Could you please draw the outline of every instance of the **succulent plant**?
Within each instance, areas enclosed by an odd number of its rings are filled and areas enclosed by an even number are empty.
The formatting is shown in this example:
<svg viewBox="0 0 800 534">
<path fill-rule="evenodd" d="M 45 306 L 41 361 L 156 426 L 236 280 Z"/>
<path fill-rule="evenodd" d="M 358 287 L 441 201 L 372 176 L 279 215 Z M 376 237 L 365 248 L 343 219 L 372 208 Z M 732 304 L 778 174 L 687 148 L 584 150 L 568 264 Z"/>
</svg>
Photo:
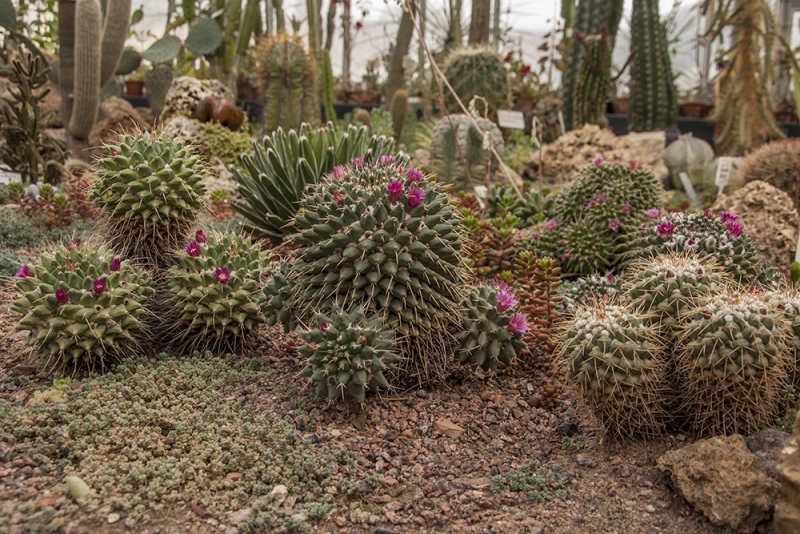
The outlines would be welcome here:
<svg viewBox="0 0 800 534">
<path fill-rule="evenodd" d="M 676 345 L 676 357 L 680 382 L 680 390 L 683 394 L 682 411 L 689 416 L 692 429 L 696 432 L 713 435 L 735 433 L 748 435 L 770 425 L 774 421 L 781 404 L 781 390 L 787 383 L 788 348 L 784 340 L 785 316 L 773 309 L 761 293 L 730 287 L 707 298 L 690 312 Z"/>
<path fill-rule="evenodd" d="M 363 310 L 356 309 L 348 313 L 336 309 L 329 315 L 317 314 L 315 329 L 303 331 L 301 335 L 307 344 L 299 348 L 299 353 L 309 361 L 301 373 L 317 384 L 317 395 L 331 399 L 353 399 L 360 403 L 364 403 L 367 390 L 376 391 L 380 388 L 388 388 L 389 384 L 383 372 L 393 366 L 400 358 L 396 353 L 392 330 L 387 327 L 379 315 L 367 316 Z"/>
<path fill-rule="evenodd" d="M 392 97 L 390 109 L 392 120 L 392 128 L 395 133 L 395 138 L 399 144 L 400 143 L 408 120 L 409 110 L 409 97 L 408 92 L 404 89 L 398 89 Z"/>
<path fill-rule="evenodd" d="M 257 326 L 266 321 L 256 299 L 263 285 L 263 274 L 271 270 L 270 251 L 262 252 L 259 246 L 235 233 L 211 232 L 208 236 L 198 230 L 195 240 L 189 242 L 178 257 L 177 264 L 168 270 L 168 284 L 171 295 L 171 303 L 177 313 L 178 321 L 168 325 L 165 336 L 172 344 L 189 350 L 235 352 L 247 345 L 255 335 Z"/>
<path fill-rule="evenodd" d="M 476 95 L 485 98 L 489 107 L 487 111 L 490 117 L 494 116 L 498 109 L 502 109 L 508 104 L 510 87 L 507 72 L 502 58 L 494 49 L 487 47 L 456 48 L 445 60 L 442 69 L 447 80 L 453 88 L 461 101 L 467 103 Z M 445 97 L 447 110 L 451 113 L 461 113 L 462 109 L 455 103 L 455 99 L 448 92 Z M 485 111 L 480 110 L 482 116 Z"/>
<path fill-rule="evenodd" d="M 263 289 L 263 294 L 258 300 L 268 325 L 273 327 L 280 322 L 284 327 L 285 334 L 292 331 L 297 327 L 297 318 L 293 308 L 292 292 L 293 284 L 286 278 L 291 268 L 288 262 L 281 262 L 278 267 L 267 274 L 267 281 Z"/>
<path fill-rule="evenodd" d="M 536 234 L 530 245 L 537 255 L 557 258 L 564 272 L 585 275 L 607 270 L 615 264 L 615 248 L 614 235 L 605 228 L 598 228 L 589 220 L 560 224 L 553 218 L 545 224 L 542 232 Z"/>
<path fill-rule="evenodd" d="M 144 266 L 164 268 L 170 265 L 172 252 L 184 243 L 199 209 L 203 206 L 204 185 L 201 180 L 205 173 L 205 168 L 190 146 L 178 140 L 154 136 L 148 133 L 140 133 L 134 136 L 122 135 L 117 145 L 107 145 L 108 156 L 98 161 L 98 178 L 91 195 L 104 214 L 107 236 L 111 246 L 126 258 L 141 262 Z"/>
<path fill-rule="evenodd" d="M 548 352 L 554 349 L 553 339 L 555 332 L 555 325 L 561 314 L 557 309 L 564 298 L 558 294 L 558 288 L 562 285 L 561 270 L 553 259 L 547 257 L 539 259 L 531 251 L 522 251 L 514 261 L 514 274 L 519 286 L 517 293 L 520 301 L 520 310 L 530 321 L 529 333 L 523 338 L 530 347 L 536 345 L 543 348 Z"/>
<path fill-rule="evenodd" d="M 568 379 L 577 389 L 581 400 L 587 404 L 609 432 L 619 437 L 631 437 L 657 435 L 664 431 L 668 416 L 663 404 L 668 385 L 665 378 L 666 353 L 657 327 L 650 325 L 646 316 L 619 305 L 601 302 L 581 306 L 564 326 L 561 341 L 561 353 L 566 369 Z"/>
<path fill-rule="evenodd" d="M 571 282 L 563 284 L 560 293 L 563 298 L 558 309 L 567 316 L 574 316 L 575 312 L 583 305 L 600 302 L 607 296 L 611 299 L 618 300 L 621 293 L 621 285 L 616 276 L 610 273 L 603 275 L 594 273 Z"/>
<path fill-rule="evenodd" d="M 505 149 L 501 130 L 491 121 L 483 118 L 474 118 L 461 114 L 454 114 L 441 118 L 432 131 L 430 148 L 431 162 L 431 170 L 436 173 L 443 182 L 454 185 L 456 191 L 471 191 L 475 185 L 485 185 L 486 161 L 491 160 L 491 169 L 500 168 L 496 157 L 489 152 L 489 142 L 501 157 L 504 155 Z M 486 133 L 489 137 L 486 144 L 481 131 Z M 472 123 L 473 119 L 481 130 L 480 132 Z M 469 177 L 473 183 L 467 182 Z"/>
<path fill-rule="evenodd" d="M 528 330 L 528 323 L 524 315 L 514 311 L 518 303 L 512 289 L 504 284 L 492 288 L 484 285 L 472 289 L 467 299 L 467 311 L 462 321 L 462 331 L 459 336 L 459 344 L 456 350 L 456 356 L 460 363 L 467 365 L 474 370 L 481 368 L 486 371 L 496 371 L 499 365 L 510 367 L 518 352 L 528 347 L 521 337 Z"/>
<path fill-rule="evenodd" d="M 788 355 L 788 371 L 790 381 L 796 388 L 800 387 L 800 295 L 796 288 L 782 288 L 777 290 L 769 291 L 764 294 L 764 299 L 776 313 L 782 313 L 787 333 L 785 338 Z"/>
<path fill-rule="evenodd" d="M 120 359 L 136 347 L 135 339 L 140 330 L 147 297 L 153 293 L 147 273 L 131 264 L 129 260 L 120 260 L 110 249 L 88 245 L 78 245 L 71 243 L 41 256 L 41 264 L 30 267 L 24 264 L 17 273 L 18 279 L 14 287 L 24 295 L 12 304 L 11 309 L 23 315 L 16 329 L 29 331 L 27 344 L 32 347 L 51 364 L 74 368 L 105 369 L 109 362 Z"/>
<path fill-rule="evenodd" d="M 786 192 L 791 197 L 796 209 L 800 209 L 800 165 L 800 139 L 786 139 L 771 142 L 750 153 L 745 161 L 742 177 L 745 183 L 757 180 L 766 182 Z"/>
<path fill-rule="evenodd" d="M 368 110 L 361 108 L 356 108 L 353 114 L 352 120 L 352 124 L 356 126 L 366 126 L 372 132 L 372 118 L 371 114 Z"/>
<path fill-rule="evenodd" d="M 503 217 L 497 217 L 490 221 L 478 220 L 475 224 L 470 217 L 466 222 L 467 233 L 471 238 L 470 248 L 471 262 L 470 266 L 474 273 L 481 276 L 512 269 L 513 265 L 513 260 L 517 252 L 516 243 L 520 221 L 516 216 L 510 214 Z"/>
</svg>

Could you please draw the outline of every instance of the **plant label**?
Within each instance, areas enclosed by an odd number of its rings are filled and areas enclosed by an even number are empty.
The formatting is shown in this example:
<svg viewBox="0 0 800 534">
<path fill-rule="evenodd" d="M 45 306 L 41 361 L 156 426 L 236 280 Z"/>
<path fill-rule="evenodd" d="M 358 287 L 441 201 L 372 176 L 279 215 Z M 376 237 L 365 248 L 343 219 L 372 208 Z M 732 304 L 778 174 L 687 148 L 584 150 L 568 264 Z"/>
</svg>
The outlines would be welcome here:
<svg viewBox="0 0 800 534">
<path fill-rule="evenodd" d="M 695 190 L 689 176 L 686 172 L 681 172 L 679 175 L 684 188 L 691 201 L 694 203 L 698 202 L 698 198 Z"/>
<path fill-rule="evenodd" d="M 733 158 L 729 157 L 719 157 L 718 159 L 715 180 L 715 184 L 718 189 L 717 197 L 722 191 L 728 185 L 733 167 Z"/>
<path fill-rule="evenodd" d="M 503 128 L 518 129 L 525 129 L 524 113 L 520 111 L 504 110 L 498 110 L 497 114 L 499 126 Z"/>
<path fill-rule="evenodd" d="M 9 168 L 5 166 L 0 166 L 0 184 L 3 184 L 7 185 L 14 182 L 21 182 L 21 175 L 18 173 L 13 171 Z"/>
</svg>

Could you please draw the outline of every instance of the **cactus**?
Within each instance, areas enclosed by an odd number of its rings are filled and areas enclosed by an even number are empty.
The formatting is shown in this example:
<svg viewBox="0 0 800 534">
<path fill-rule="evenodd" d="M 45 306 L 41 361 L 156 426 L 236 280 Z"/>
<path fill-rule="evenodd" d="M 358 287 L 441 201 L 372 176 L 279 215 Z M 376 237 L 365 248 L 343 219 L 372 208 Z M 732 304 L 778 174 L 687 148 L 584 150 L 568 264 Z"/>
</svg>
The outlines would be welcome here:
<svg viewBox="0 0 800 534">
<path fill-rule="evenodd" d="M 579 398 L 587 404 L 606 429 L 617 437 L 653 436 L 663 433 L 668 417 L 663 404 L 668 390 L 665 374 L 666 366 L 666 352 L 657 328 L 649 324 L 646 317 L 623 306 L 602 302 L 579 307 L 573 318 L 564 325 L 560 355 L 565 365 L 568 381 L 578 390 Z"/>
<path fill-rule="evenodd" d="M 557 309 L 564 298 L 558 295 L 558 288 L 562 285 L 561 270 L 553 259 L 547 257 L 539 259 L 532 253 L 528 251 L 522 251 L 514 261 L 514 274 L 519 283 L 518 294 L 522 313 L 531 320 L 529 332 L 524 339 L 529 346 L 540 346 L 550 353 L 555 347 L 553 340 L 555 333 L 555 323 L 562 315 Z"/>
<path fill-rule="evenodd" d="M 170 340 L 172 346 L 190 352 L 195 350 L 231 353 L 241 353 L 242 348 L 247 348 L 257 336 L 257 326 L 266 321 L 257 302 L 257 296 L 264 284 L 263 274 L 271 269 L 269 250 L 264 252 L 248 238 L 243 238 L 237 234 L 213 232 L 207 236 L 198 230 L 195 240 L 191 241 L 177 257 L 177 264 L 168 270 L 168 284 L 177 320 L 166 327 L 165 338 Z"/>
<path fill-rule="evenodd" d="M 408 120 L 409 108 L 408 91 L 401 89 L 395 92 L 392 98 L 390 110 L 392 119 L 392 127 L 395 133 L 395 138 L 398 144 L 401 142 L 403 133 Z"/>
<path fill-rule="evenodd" d="M 788 139 L 771 142 L 754 151 L 746 158 L 742 178 L 745 183 L 757 180 L 766 182 L 784 191 L 791 197 L 796 209 L 800 210 L 800 139 Z"/>
<path fill-rule="evenodd" d="M 114 74 L 118 76 L 125 76 L 135 71 L 140 66 L 142 59 L 141 54 L 136 50 L 132 48 L 125 48 L 122 53 L 119 64 Z"/>
<path fill-rule="evenodd" d="M 585 36 L 577 29 L 574 33 L 575 37 L 580 43 L 584 50 L 584 56 L 582 60 L 575 88 L 574 101 L 574 126 L 581 126 L 585 124 L 596 124 L 604 128 L 608 122 L 605 116 L 605 110 L 609 87 L 612 56 L 611 46 L 606 27 L 602 26 L 601 34 Z"/>
<path fill-rule="evenodd" d="M 767 292 L 764 296 L 765 300 L 776 313 L 783 315 L 786 331 L 785 341 L 787 346 L 788 368 L 789 380 L 796 388 L 800 387 L 800 295 L 795 287 L 789 287 Z"/>
<path fill-rule="evenodd" d="M 538 255 L 554 257 L 558 258 L 562 270 L 567 273 L 584 275 L 607 270 L 614 265 L 616 260 L 614 236 L 604 228 L 597 228 L 595 224 L 588 220 L 559 224 L 555 220 L 551 220 L 546 223 L 544 231 L 536 236 L 531 245 L 533 250 Z"/>
<path fill-rule="evenodd" d="M 258 52 L 260 63 L 259 77 L 262 90 L 266 100 L 264 115 L 264 124 L 267 131 L 272 132 L 281 127 L 288 129 L 298 129 L 303 122 L 309 122 L 317 115 L 315 91 L 316 86 L 315 69 L 313 59 L 304 49 L 301 40 L 297 37 L 281 33 L 262 40 Z"/>
<path fill-rule="evenodd" d="M 358 126 L 365 126 L 369 128 L 370 132 L 372 131 L 372 117 L 370 112 L 362 108 L 356 108 L 354 111 L 351 124 Z"/>
<path fill-rule="evenodd" d="M 491 169 L 497 169 L 499 164 L 496 158 L 485 149 L 483 135 L 474 127 L 468 115 L 450 115 L 439 120 L 432 133 L 430 151 L 432 169 L 443 182 L 454 185 L 455 191 L 471 191 L 475 185 L 485 185 L 486 159 L 491 157 Z M 494 123 L 487 119 L 478 118 L 474 119 L 481 131 L 488 133 L 490 141 L 499 155 L 503 156 L 505 151 L 501 131 Z M 469 169 L 465 169 L 461 159 L 462 154 Z M 468 174 L 472 181 L 471 185 L 467 180 Z M 455 138 L 452 131 L 455 130 Z"/>
<path fill-rule="evenodd" d="M 171 67 L 162 65 L 153 69 L 147 73 L 147 82 L 150 96 L 151 108 L 155 117 L 160 116 L 165 104 L 166 95 L 171 85 L 173 78 L 173 71 Z"/>
<path fill-rule="evenodd" d="M 104 370 L 110 362 L 129 355 L 137 348 L 135 337 L 139 332 L 146 299 L 152 292 L 147 274 L 126 260 L 121 261 L 107 248 L 85 244 L 80 246 L 71 243 L 41 256 L 41 265 L 21 267 L 17 274 L 20 278 L 14 286 L 24 296 L 12 303 L 11 310 L 24 315 L 16 329 L 29 331 L 27 344 L 48 360 L 44 366 L 87 367 L 91 370 Z"/>
<path fill-rule="evenodd" d="M 308 360 L 307 366 L 301 371 L 301 375 L 309 378 L 317 384 L 317 394 L 328 399 L 352 399 L 360 403 L 364 403 L 367 390 L 376 391 L 380 388 L 389 388 L 389 383 L 383 372 L 392 368 L 398 360 L 391 331 L 379 315 L 366 316 L 363 310 L 357 310 L 347 313 L 336 309 L 330 315 L 318 314 L 315 319 L 317 328 L 301 332 L 307 344 L 299 349 L 300 354 Z"/>
<path fill-rule="evenodd" d="M 102 50 L 97 44 L 101 39 L 102 10 L 98 0 L 79 0 L 76 4 L 75 51 L 75 83 L 71 93 L 73 98 L 72 107 L 72 113 L 67 127 L 69 132 L 77 138 L 87 138 L 96 121 L 101 87 L 101 68 Z"/>
<path fill-rule="evenodd" d="M 485 98 L 488 104 L 488 110 L 479 109 L 481 116 L 487 113 L 490 118 L 496 116 L 497 110 L 505 108 L 509 100 L 510 87 L 507 72 L 502 57 L 492 48 L 482 46 L 457 49 L 450 53 L 444 62 L 442 70 L 447 80 L 453 88 L 461 101 L 466 105 L 477 95 Z M 445 96 L 447 112 L 459 114 L 463 111 L 457 104 L 449 90 Z"/>
<path fill-rule="evenodd" d="M 629 130 L 637 132 L 659 130 L 677 127 L 677 99 L 666 37 L 666 31 L 659 18 L 659 7 L 658 0 L 635 0 L 633 6 L 631 44 L 634 55 L 630 73 L 630 88 L 631 96 L 629 118 Z"/>
<path fill-rule="evenodd" d="M 664 162 L 669 170 L 672 178 L 672 182 L 676 189 L 684 190 L 679 174 L 683 172 L 687 173 L 695 189 L 699 195 L 706 193 L 716 193 L 716 188 L 713 183 L 707 184 L 706 179 L 707 169 L 714 160 L 714 150 L 708 143 L 701 139 L 694 137 L 690 133 L 681 136 L 669 145 L 664 155 Z"/>
<path fill-rule="evenodd" d="M 320 4 L 317 0 L 306 0 L 306 7 L 308 31 L 308 48 L 309 52 L 315 60 L 320 61 L 320 56 L 319 58 L 321 35 L 321 24 L 319 8 Z"/>
<path fill-rule="evenodd" d="M 287 262 L 281 262 L 278 267 L 270 271 L 267 275 L 268 280 L 263 289 L 263 295 L 259 297 L 259 303 L 268 325 L 273 326 L 279 323 L 283 325 L 285 334 L 293 331 L 297 325 L 297 318 L 293 308 L 293 302 L 292 298 L 293 284 L 286 278 L 291 268 Z"/>
<path fill-rule="evenodd" d="M 190 146 L 178 140 L 165 137 L 158 138 L 148 133 L 141 133 L 134 136 L 122 135 L 117 145 L 107 145 L 108 156 L 98 161 L 98 177 L 91 196 L 104 214 L 107 236 L 112 247 L 128 259 L 136 259 L 149 268 L 167 268 L 172 260 L 172 251 L 181 248 L 186 241 L 189 229 L 203 203 L 205 188 L 201 180 L 205 173 L 205 168 Z"/>
<path fill-rule="evenodd" d="M 480 286 L 472 289 L 467 299 L 467 312 L 462 321 L 462 331 L 459 337 L 459 344 L 456 350 L 456 356 L 460 363 L 467 365 L 474 370 L 481 368 L 485 371 L 497 371 L 499 364 L 505 368 L 510 367 L 517 354 L 527 346 L 521 337 L 528 330 L 528 324 L 523 314 L 515 312 L 517 301 L 511 288 L 505 285 L 494 287 Z"/>
<path fill-rule="evenodd" d="M 518 236 L 520 220 L 515 216 L 510 214 L 503 217 L 498 217 L 489 221 L 476 219 L 476 224 L 469 220 L 466 225 L 472 241 L 470 248 L 472 262 L 470 266 L 475 274 L 482 276 L 509 270 L 513 267 L 513 259 L 517 253 L 516 242 Z"/>
<path fill-rule="evenodd" d="M 334 108 L 334 79 L 332 71 L 330 55 L 328 49 L 321 52 L 322 59 L 321 80 L 325 117 L 325 121 L 331 121 L 336 125 L 336 114 Z"/>
<path fill-rule="evenodd" d="M 683 394 L 682 411 L 689 415 L 691 428 L 697 433 L 711 435 L 737 433 L 748 435 L 773 423 L 780 407 L 782 389 L 788 382 L 786 368 L 789 357 L 784 338 L 785 321 L 782 313 L 773 310 L 762 295 L 732 287 L 709 297 L 691 311 L 676 345 L 676 356 L 680 381 L 680 390 Z"/>
<path fill-rule="evenodd" d="M 602 302 L 605 298 L 617 300 L 621 292 L 621 285 L 617 277 L 612 274 L 601 275 L 593 273 L 585 277 L 579 278 L 573 282 L 565 283 L 562 287 L 561 295 L 563 299 L 557 309 L 568 317 L 574 317 L 576 312 L 584 305 Z"/>
</svg>

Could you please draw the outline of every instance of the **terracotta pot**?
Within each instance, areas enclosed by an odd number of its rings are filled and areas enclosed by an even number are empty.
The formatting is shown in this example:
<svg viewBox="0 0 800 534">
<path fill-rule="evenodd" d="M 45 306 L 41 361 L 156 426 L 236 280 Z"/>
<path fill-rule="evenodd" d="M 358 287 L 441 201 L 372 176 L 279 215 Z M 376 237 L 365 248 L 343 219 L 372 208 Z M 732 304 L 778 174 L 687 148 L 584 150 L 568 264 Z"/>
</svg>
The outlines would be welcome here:
<svg viewBox="0 0 800 534">
<path fill-rule="evenodd" d="M 141 81 L 129 81 L 131 80 L 125 82 L 125 91 L 127 95 L 132 96 L 142 96 L 145 83 Z"/>
<path fill-rule="evenodd" d="M 776 121 L 781 122 L 798 122 L 798 118 L 794 111 L 790 109 L 784 109 L 776 111 L 775 116 Z"/>
<path fill-rule="evenodd" d="M 680 117 L 691 118 L 706 118 L 710 112 L 711 106 L 708 104 L 697 102 L 689 102 L 678 106 L 678 114 Z"/>
<path fill-rule="evenodd" d="M 514 109 L 517 111 L 529 111 L 533 110 L 534 106 L 534 100 L 532 96 L 528 95 L 523 95 L 518 98 L 515 103 Z"/>
<path fill-rule="evenodd" d="M 629 112 L 629 98 L 619 98 L 613 100 L 613 110 L 615 114 L 627 115 Z"/>
</svg>

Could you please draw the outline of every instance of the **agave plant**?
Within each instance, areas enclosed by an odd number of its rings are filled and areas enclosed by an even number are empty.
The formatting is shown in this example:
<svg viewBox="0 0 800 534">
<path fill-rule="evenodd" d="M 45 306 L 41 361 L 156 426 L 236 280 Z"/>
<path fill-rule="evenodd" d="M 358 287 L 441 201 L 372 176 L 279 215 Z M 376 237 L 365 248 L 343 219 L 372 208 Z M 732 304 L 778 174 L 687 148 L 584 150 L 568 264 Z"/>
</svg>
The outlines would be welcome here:
<svg viewBox="0 0 800 534">
<path fill-rule="evenodd" d="M 232 168 L 239 192 L 245 201 L 233 203 L 234 209 L 246 218 L 245 229 L 252 232 L 256 237 L 264 237 L 279 242 L 283 237 L 296 231 L 291 222 L 296 215 L 306 186 L 317 183 L 322 176 L 332 172 L 336 166 L 348 163 L 355 158 L 364 158 L 365 162 L 376 161 L 380 156 L 392 154 L 394 147 L 393 138 L 371 136 L 367 126 L 358 127 L 351 125 L 343 135 L 337 136 L 333 123 L 329 122 L 325 127 L 317 129 L 304 122 L 298 132 L 291 130 L 286 132 L 279 128 L 272 134 L 264 137 L 263 142 L 253 141 L 253 155 L 242 155 L 241 159 L 244 169 Z"/>
</svg>

